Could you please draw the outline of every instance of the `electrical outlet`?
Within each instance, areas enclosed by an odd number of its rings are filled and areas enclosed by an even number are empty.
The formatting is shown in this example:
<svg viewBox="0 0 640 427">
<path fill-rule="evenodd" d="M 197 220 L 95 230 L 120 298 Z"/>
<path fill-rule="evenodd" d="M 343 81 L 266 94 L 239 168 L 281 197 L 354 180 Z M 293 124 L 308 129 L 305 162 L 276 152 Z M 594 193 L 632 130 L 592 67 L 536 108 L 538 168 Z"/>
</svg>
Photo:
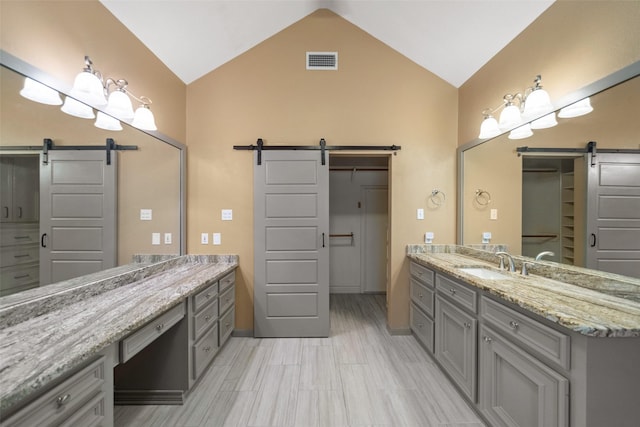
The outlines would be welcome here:
<svg viewBox="0 0 640 427">
<path fill-rule="evenodd" d="M 426 232 L 425 235 L 425 242 L 426 244 L 430 244 L 433 243 L 434 235 L 434 233 L 432 232 Z"/>
<path fill-rule="evenodd" d="M 201 233 L 201 244 L 205 244 L 205 245 L 209 243 L 209 237 L 208 233 Z"/>
<path fill-rule="evenodd" d="M 164 243 L 167 244 L 172 244 L 172 234 L 170 233 L 164 233 Z"/>
<path fill-rule="evenodd" d="M 140 220 L 152 220 L 152 210 L 150 209 L 141 209 L 140 212 Z"/>
<path fill-rule="evenodd" d="M 492 236 L 491 232 L 483 232 L 482 235 L 482 243 L 487 244 L 489 243 L 492 237 Z"/>
<path fill-rule="evenodd" d="M 424 209 L 420 208 L 418 209 L 417 210 L 417 219 L 420 220 L 424 220 Z"/>
</svg>

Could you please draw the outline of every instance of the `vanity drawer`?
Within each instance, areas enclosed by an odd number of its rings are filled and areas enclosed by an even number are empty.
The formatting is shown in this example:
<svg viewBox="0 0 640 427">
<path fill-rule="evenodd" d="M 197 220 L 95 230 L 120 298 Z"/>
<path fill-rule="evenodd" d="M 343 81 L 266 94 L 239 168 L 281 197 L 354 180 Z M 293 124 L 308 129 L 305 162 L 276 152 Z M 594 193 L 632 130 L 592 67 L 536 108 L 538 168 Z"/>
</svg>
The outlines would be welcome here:
<svg viewBox="0 0 640 427">
<path fill-rule="evenodd" d="M 120 363 L 124 363 L 129 360 L 144 348 L 177 323 L 185 316 L 185 304 L 181 303 L 156 318 L 120 342 Z"/>
<path fill-rule="evenodd" d="M 442 275 L 438 274 L 436 277 L 436 289 L 454 301 L 461 306 L 468 309 L 474 313 L 477 313 L 477 292 L 469 287 L 459 283 Z"/>
<path fill-rule="evenodd" d="M 194 320 L 193 325 L 193 339 L 196 340 L 213 324 L 217 321 L 218 317 L 218 304 L 217 300 L 214 300 L 197 314 L 193 316 Z"/>
<path fill-rule="evenodd" d="M 483 296 L 481 300 L 481 316 L 494 327 L 512 339 L 539 353 L 550 360 L 566 369 L 570 368 L 570 337 L 506 306 L 498 302 Z"/>
<path fill-rule="evenodd" d="M 234 329 L 235 313 L 235 309 L 233 308 L 230 310 L 220 318 L 219 325 L 219 345 L 221 346 L 225 343 L 232 333 Z"/>
<path fill-rule="evenodd" d="M 235 271 L 232 271 L 232 272 L 223 277 L 219 282 L 219 290 L 221 293 L 223 292 L 235 283 Z"/>
<path fill-rule="evenodd" d="M 105 394 L 101 390 L 105 382 L 105 357 L 100 358 L 78 372 L 31 403 L 7 420 L 3 420 L 3 427 L 14 427 L 21 426 L 28 427 L 50 425 L 57 425 L 62 421 L 75 415 L 78 411 L 82 411 L 88 400 L 98 394 Z"/>
<path fill-rule="evenodd" d="M 219 347 L 218 344 L 218 326 L 216 325 L 207 332 L 193 347 L 193 379 L 197 379 L 209 363 L 214 357 Z"/>
<path fill-rule="evenodd" d="M 234 305 L 235 299 L 235 286 L 232 286 L 220 294 L 219 301 L 219 313 L 222 314 L 232 306 Z"/>
<path fill-rule="evenodd" d="M 433 318 L 434 308 L 434 297 L 435 291 L 431 288 L 425 286 L 414 278 L 412 278 L 411 281 L 410 293 L 412 301 L 421 308 L 429 315 Z"/>
<path fill-rule="evenodd" d="M 214 299 L 218 294 L 218 281 L 193 296 L 193 308 L 194 312 L 196 312 L 206 305 L 206 304 Z"/>
<path fill-rule="evenodd" d="M 418 306 L 412 303 L 410 306 L 410 326 L 416 337 L 419 341 L 423 343 L 428 350 L 433 354 L 434 336 L 434 322 L 420 310 Z"/>
<path fill-rule="evenodd" d="M 39 246 L 35 244 L 31 244 L 29 245 L 15 246 L 5 247 L 0 250 L 0 267 L 26 264 L 39 261 Z"/>
<path fill-rule="evenodd" d="M 76 411 L 72 416 L 64 421 L 60 426 L 61 427 L 81 426 L 84 427 L 95 427 L 102 426 L 105 418 L 105 392 L 100 392 L 93 398 Z"/>
<path fill-rule="evenodd" d="M 415 262 L 410 262 L 410 274 L 423 283 L 432 287 L 434 286 L 434 272 L 431 270 Z"/>
</svg>

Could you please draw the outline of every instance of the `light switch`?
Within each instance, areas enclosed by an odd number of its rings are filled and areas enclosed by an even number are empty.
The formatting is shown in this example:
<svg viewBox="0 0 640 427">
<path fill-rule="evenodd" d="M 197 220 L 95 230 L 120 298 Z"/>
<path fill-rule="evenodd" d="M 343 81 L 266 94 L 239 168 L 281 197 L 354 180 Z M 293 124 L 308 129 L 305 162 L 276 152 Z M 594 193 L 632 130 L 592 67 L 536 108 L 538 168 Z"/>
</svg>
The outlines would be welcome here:
<svg viewBox="0 0 640 427">
<path fill-rule="evenodd" d="M 213 245 L 221 245 L 221 233 L 213 233 Z"/>
<path fill-rule="evenodd" d="M 201 233 L 201 244 L 208 244 L 209 240 L 208 235 L 208 233 Z"/>
<path fill-rule="evenodd" d="M 152 245 L 160 245 L 160 237 L 161 237 L 160 233 L 154 233 L 156 232 L 152 233 Z"/>
<path fill-rule="evenodd" d="M 491 209 L 490 212 L 490 219 L 493 220 L 497 220 L 498 218 L 498 210 L 496 209 Z"/>
<path fill-rule="evenodd" d="M 420 208 L 418 209 L 417 210 L 417 219 L 420 220 L 424 220 L 424 209 Z"/>
<path fill-rule="evenodd" d="M 164 243 L 167 244 L 172 244 L 172 234 L 170 233 L 164 233 Z"/>
<path fill-rule="evenodd" d="M 141 209 L 140 212 L 140 220 L 152 220 L 152 210 L 150 209 Z"/>
<path fill-rule="evenodd" d="M 231 221 L 232 219 L 232 209 L 222 209 L 221 214 L 221 219 L 224 221 Z"/>
</svg>

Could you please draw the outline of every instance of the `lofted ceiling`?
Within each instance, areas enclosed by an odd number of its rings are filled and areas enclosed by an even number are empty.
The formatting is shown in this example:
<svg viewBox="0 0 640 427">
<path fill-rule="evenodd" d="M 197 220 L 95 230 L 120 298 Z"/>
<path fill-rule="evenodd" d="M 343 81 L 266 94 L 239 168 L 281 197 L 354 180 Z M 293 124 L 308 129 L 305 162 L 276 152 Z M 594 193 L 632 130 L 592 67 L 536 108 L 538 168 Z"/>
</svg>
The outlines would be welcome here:
<svg viewBox="0 0 640 427">
<path fill-rule="evenodd" d="M 101 0 L 99 1 L 187 85 L 320 8 L 327 8 L 456 87 L 461 85 L 550 6 L 555 0 L 276 0 Z"/>
</svg>

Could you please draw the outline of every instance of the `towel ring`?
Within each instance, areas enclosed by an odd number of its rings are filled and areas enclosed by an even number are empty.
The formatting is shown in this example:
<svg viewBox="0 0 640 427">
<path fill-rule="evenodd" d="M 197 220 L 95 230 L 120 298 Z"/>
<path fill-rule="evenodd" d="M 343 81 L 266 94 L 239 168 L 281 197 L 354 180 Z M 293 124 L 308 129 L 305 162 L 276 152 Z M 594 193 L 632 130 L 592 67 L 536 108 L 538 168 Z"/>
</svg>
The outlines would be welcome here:
<svg viewBox="0 0 640 427">
<path fill-rule="evenodd" d="M 475 200 L 478 205 L 483 206 L 488 206 L 491 201 L 491 196 L 489 192 L 481 189 L 477 189 L 475 192 Z"/>
<path fill-rule="evenodd" d="M 446 200 L 446 196 L 445 193 L 440 190 L 436 189 L 433 189 L 429 198 L 429 199 L 433 204 L 434 206 L 438 207 L 443 205 Z"/>
</svg>

